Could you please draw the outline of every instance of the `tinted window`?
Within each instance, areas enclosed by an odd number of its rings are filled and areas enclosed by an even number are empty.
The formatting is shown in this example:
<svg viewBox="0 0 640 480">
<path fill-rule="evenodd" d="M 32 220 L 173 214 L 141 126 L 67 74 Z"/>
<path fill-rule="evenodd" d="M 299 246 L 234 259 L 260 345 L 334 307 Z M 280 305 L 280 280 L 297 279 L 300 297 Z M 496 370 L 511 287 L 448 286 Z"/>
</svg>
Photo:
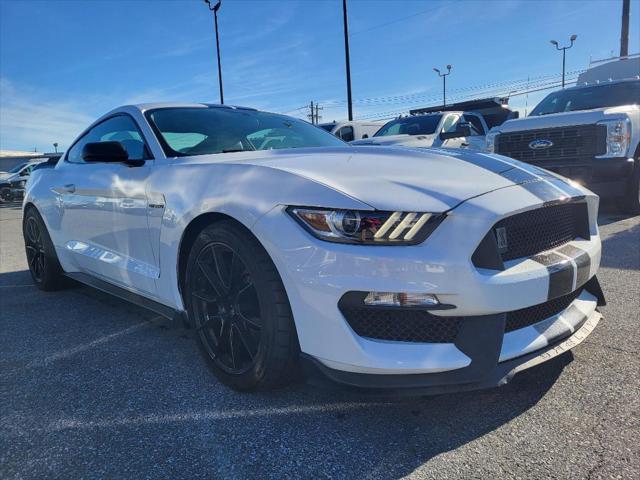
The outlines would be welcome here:
<svg viewBox="0 0 640 480">
<path fill-rule="evenodd" d="M 340 128 L 336 134 L 338 137 L 347 142 L 354 140 L 354 132 L 352 127 L 350 126 L 347 126 Z"/>
<path fill-rule="evenodd" d="M 329 133 L 306 122 L 282 115 L 256 111 L 216 108 L 169 108 L 149 111 L 146 115 L 162 142 L 167 156 L 199 155 L 243 151 L 301 148 L 306 147 L 345 146 L 344 142 Z"/>
<path fill-rule="evenodd" d="M 127 115 L 117 115 L 106 120 L 97 125 L 87 132 L 69 151 L 67 161 L 77 163 L 83 163 L 82 156 L 82 150 L 85 144 L 94 142 L 119 141 L 123 146 L 129 155 L 129 159 L 138 160 L 147 158 L 145 145 L 140 133 L 133 119 Z"/>
<path fill-rule="evenodd" d="M 639 103 L 640 95 L 640 82 L 625 82 L 621 83 L 609 84 L 566 90 L 552 93 L 542 100 L 534 109 L 531 113 L 531 116 L 535 116 L 570 111 L 587 110 L 599 108 L 619 106 Z"/>
<path fill-rule="evenodd" d="M 9 170 L 8 173 L 17 173 L 28 164 L 24 163 L 21 163 Z"/>
<path fill-rule="evenodd" d="M 403 134 L 413 135 L 430 134 L 434 134 L 442 117 L 441 115 L 417 115 L 391 121 L 384 125 L 374 136 L 376 137 Z"/>
<path fill-rule="evenodd" d="M 319 124 L 318 126 L 323 129 L 329 132 L 334 128 L 335 124 Z"/>
<path fill-rule="evenodd" d="M 480 118 L 475 115 L 465 114 L 463 117 L 464 121 L 468 123 L 470 127 L 471 131 L 471 135 L 473 136 L 486 135 Z"/>
</svg>

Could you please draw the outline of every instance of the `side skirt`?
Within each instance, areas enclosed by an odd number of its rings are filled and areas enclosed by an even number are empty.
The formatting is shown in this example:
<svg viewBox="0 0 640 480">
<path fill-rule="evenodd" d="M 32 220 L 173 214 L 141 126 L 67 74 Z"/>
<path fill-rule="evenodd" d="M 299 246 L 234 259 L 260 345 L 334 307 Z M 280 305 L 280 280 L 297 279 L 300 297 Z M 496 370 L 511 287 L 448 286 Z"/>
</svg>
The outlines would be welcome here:
<svg viewBox="0 0 640 480">
<path fill-rule="evenodd" d="M 180 311 L 118 286 L 84 273 L 78 272 L 65 273 L 66 276 L 81 283 L 149 310 L 171 320 L 176 320 L 185 323 L 186 315 Z"/>
</svg>

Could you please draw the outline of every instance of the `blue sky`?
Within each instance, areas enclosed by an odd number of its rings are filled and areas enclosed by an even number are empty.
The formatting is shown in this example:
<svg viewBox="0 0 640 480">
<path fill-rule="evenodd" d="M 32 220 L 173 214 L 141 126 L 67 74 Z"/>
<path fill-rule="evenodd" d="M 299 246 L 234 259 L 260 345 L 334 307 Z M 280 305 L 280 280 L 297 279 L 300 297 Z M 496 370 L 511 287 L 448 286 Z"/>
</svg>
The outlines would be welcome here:
<svg viewBox="0 0 640 480">
<path fill-rule="evenodd" d="M 121 104 L 152 101 L 183 101 L 216 102 L 218 98 L 212 17 L 201 0 L 24 1 L 0 0 L 0 149 L 49 151 L 54 140 L 64 149 L 82 129 L 96 117 Z M 504 93 L 527 85 L 508 82 L 544 77 L 551 81 L 559 78 L 562 57 L 549 43 L 550 38 L 565 42 L 572 33 L 578 34 L 578 41 L 568 53 L 567 71 L 587 68 L 590 58 L 602 59 L 619 50 L 621 0 L 521 1 L 349 0 L 349 17 L 355 118 L 375 118 L 393 115 L 412 107 L 438 103 L 442 85 L 431 68 L 454 65 L 447 87 L 452 97 Z M 226 102 L 304 116 L 303 106 L 312 100 L 324 105 L 323 120 L 346 118 L 341 0 L 288 0 L 272 1 L 224 0 L 219 17 Z M 630 52 L 640 52 L 640 0 L 632 0 Z M 525 96 L 512 97 L 512 105 L 521 110 L 525 108 Z M 528 95 L 529 110 L 544 94 Z"/>
</svg>

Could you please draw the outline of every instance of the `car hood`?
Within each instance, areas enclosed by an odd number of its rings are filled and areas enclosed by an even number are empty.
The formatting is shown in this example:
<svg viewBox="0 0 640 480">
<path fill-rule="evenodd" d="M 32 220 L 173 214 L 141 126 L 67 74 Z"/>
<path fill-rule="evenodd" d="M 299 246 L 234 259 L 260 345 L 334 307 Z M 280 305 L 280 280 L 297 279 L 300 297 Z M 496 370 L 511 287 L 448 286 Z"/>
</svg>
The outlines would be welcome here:
<svg viewBox="0 0 640 480">
<path fill-rule="evenodd" d="M 526 182 L 537 181 L 529 174 L 514 181 L 502 175 L 502 171 L 514 170 L 520 162 L 500 156 L 482 153 L 474 153 L 456 149 L 428 149 L 352 147 L 346 148 L 333 148 L 293 149 L 256 152 L 236 154 L 243 157 L 232 162 L 276 169 L 290 173 L 324 185 L 365 203 L 378 210 L 390 210 L 443 212 L 451 209 L 468 199 L 488 192 Z M 548 174 L 531 166 L 525 166 L 530 171 L 539 171 L 542 176 Z"/>
<path fill-rule="evenodd" d="M 403 134 L 399 135 L 394 135 L 375 137 L 349 142 L 353 145 L 371 145 L 392 146 L 401 145 L 399 146 L 418 147 L 424 147 L 432 145 L 436 136 L 435 134 L 429 135 L 414 135 Z"/>
<path fill-rule="evenodd" d="M 0 180 L 5 181 L 9 181 L 13 180 L 14 177 L 16 177 L 16 175 L 15 173 L 11 173 L 5 172 L 7 173 L 0 173 Z"/>
</svg>

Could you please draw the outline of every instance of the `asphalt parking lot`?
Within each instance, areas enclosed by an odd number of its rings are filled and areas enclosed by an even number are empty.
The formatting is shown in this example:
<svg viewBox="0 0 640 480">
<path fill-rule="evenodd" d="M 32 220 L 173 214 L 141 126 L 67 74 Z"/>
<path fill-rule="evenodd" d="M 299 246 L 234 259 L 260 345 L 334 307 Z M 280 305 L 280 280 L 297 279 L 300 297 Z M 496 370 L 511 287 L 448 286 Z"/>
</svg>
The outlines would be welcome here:
<svg viewBox="0 0 640 480">
<path fill-rule="evenodd" d="M 21 205 L 0 203 L 0 478 L 399 478 L 640 478 L 640 217 L 625 217 L 606 207 L 599 218 L 603 237 L 603 259 L 599 278 L 609 302 L 597 330 L 573 351 L 521 374 L 505 387 L 486 391 L 401 400 L 371 400 L 302 385 L 264 394 L 239 394 L 219 384 L 209 372 L 190 334 L 149 312 L 80 285 L 57 293 L 44 293 L 33 287 L 27 269 L 20 231 Z"/>
</svg>

